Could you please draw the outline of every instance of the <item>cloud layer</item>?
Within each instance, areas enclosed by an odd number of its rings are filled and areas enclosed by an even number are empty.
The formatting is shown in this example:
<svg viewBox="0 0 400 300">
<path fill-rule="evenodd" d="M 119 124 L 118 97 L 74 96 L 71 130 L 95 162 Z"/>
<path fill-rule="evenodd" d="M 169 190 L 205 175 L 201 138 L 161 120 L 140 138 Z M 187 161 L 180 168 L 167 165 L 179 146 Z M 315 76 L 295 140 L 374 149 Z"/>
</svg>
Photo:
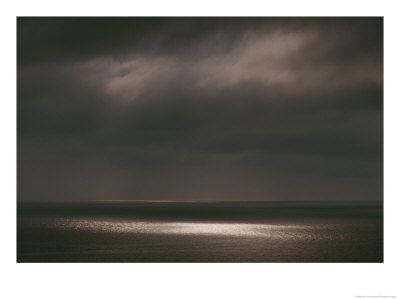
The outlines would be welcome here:
<svg viewBox="0 0 400 300">
<path fill-rule="evenodd" d="M 130 199 L 152 199 L 213 201 L 234 200 L 382 200 L 383 134 L 383 39 L 382 18 L 43 18 L 18 18 L 18 197 L 20 201 L 48 201 Z"/>
</svg>

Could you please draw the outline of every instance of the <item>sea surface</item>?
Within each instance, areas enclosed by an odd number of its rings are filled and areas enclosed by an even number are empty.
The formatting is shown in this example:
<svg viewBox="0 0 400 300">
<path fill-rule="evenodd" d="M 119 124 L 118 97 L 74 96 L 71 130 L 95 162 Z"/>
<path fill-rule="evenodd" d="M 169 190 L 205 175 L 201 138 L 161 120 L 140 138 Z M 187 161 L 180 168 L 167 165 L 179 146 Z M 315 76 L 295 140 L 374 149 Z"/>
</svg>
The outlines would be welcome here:
<svg viewBox="0 0 400 300">
<path fill-rule="evenodd" d="M 315 203 L 298 202 L 274 203 L 268 202 L 183 203 L 169 202 L 105 202 L 69 203 L 46 203 L 18 204 L 17 215 L 17 262 L 24 262 L 383 262 L 383 208 L 381 204 L 373 203 Z"/>
</svg>

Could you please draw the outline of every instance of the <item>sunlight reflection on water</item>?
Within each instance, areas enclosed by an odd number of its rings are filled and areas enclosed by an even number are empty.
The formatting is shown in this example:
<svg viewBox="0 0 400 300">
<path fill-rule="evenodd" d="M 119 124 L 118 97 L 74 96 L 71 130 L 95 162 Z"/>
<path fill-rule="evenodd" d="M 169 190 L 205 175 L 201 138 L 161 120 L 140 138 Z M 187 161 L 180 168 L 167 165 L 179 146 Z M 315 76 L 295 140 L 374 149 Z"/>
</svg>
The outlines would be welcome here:
<svg viewBox="0 0 400 300">
<path fill-rule="evenodd" d="M 161 222 L 139 221 L 122 221 L 75 219 L 60 218 L 52 221 L 53 226 L 63 229 L 70 230 L 87 231 L 85 230 L 104 232 L 126 233 L 147 234 L 164 234 L 187 235 L 208 235 L 254 237 L 276 237 L 284 235 L 290 236 L 294 234 L 298 236 L 299 234 L 303 236 L 308 234 L 310 229 L 315 229 L 315 226 L 305 225 L 282 225 L 260 224 L 234 223 L 207 223 L 185 222 Z"/>
</svg>

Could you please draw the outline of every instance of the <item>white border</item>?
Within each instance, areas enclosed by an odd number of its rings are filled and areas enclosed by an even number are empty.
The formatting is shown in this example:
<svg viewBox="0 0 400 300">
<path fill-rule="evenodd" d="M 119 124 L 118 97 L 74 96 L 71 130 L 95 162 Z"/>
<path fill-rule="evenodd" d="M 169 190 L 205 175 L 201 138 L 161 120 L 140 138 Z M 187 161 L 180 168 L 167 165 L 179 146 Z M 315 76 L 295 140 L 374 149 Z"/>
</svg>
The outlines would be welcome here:
<svg viewBox="0 0 400 300">
<path fill-rule="evenodd" d="M 398 134 L 399 95 L 398 78 L 400 46 L 398 41 L 399 31 L 398 10 L 394 1 L 284 1 L 275 2 L 255 1 L 125 1 L 25 1 L 3 2 L 1 17 L 1 78 L 2 88 L 5 92 L 1 100 L 1 135 L 2 139 L 1 180 L 3 193 L 1 215 L 1 299 L 182 299 L 354 299 L 358 295 L 395 295 L 399 298 L 398 279 L 399 245 L 397 236 L 399 205 L 398 176 L 400 151 Z M 15 170 L 16 152 L 15 124 L 16 74 L 15 66 L 16 52 L 16 17 L 29 15 L 70 16 L 104 15 L 109 16 L 138 15 L 149 16 L 162 15 L 185 16 L 223 15 L 252 16 L 384 16 L 385 26 L 385 263 L 381 264 L 16 264 L 15 229 L 15 194 L 16 174 Z"/>
</svg>

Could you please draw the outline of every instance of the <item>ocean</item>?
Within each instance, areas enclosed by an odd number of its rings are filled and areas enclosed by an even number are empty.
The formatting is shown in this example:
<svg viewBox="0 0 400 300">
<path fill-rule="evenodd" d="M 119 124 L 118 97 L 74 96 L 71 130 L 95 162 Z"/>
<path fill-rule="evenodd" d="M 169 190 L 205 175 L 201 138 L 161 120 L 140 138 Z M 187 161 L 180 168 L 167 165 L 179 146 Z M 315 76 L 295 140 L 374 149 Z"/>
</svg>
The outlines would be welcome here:
<svg viewBox="0 0 400 300">
<path fill-rule="evenodd" d="M 206 203 L 150 202 L 143 201 L 129 202 L 99 201 L 80 203 L 18 203 L 17 212 L 17 262 L 272 262 L 306 262 L 310 263 L 325 262 L 383 262 L 383 204 L 347 202 L 338 203 L 316 202 L 232 202 Z"/>
</svg>

